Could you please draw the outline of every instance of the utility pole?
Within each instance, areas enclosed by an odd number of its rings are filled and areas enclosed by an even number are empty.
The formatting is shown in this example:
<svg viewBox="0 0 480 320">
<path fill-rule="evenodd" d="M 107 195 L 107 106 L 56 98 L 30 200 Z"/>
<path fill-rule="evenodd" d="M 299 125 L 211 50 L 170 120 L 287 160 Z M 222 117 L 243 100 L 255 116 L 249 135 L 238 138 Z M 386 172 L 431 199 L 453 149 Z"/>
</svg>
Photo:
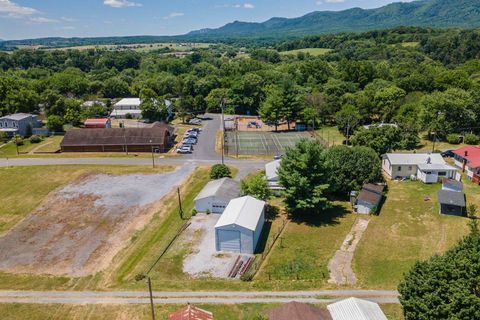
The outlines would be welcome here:
<svg viewBox="0 0 480 320">
<path fill-rule="evenodd" d="M 181 198 L 180 193 L 180 189 L 181 188 L 177 187 L 178 200 L 179 204 L 179 211 L 181 219 L 183 220 L 183 212 Z"/>
<path fill-rule="evenodd" d="M 123 131 L 122 131 L 123 133 L 124 143 L 126 155 L 128 155 L 128 149 L 126 136 L 125 129 L 125 125 L 123 122 Z"/>
<path fill-rule="evenodd" d="M 150 276 L 148 276 L 147 281 L 148 281 L 148 285 L 150 298 L 151 312 L 151 316 L 152 320 L 155 320 L 155 313 L 153 300 L 153 296 L 152 289 L 151 280 Z"/>
<path fill-rule="evenodd" d="M 16 151 L 17 157 L 19 154 L 18 139 L 18 135 L 15 135 L 15 139 Z"/>
<path fill-rule="evenodd" d="M 225 135 L 225 130 L 224 113 L 224 109 L 225 99 L 223 98 L 220 105 L 222 114 L 221 113 L 222 129 L 222 165 L 224 165 L 224 153 Z"/>
<path fill-rule="evenodd" d="M 152 144 L 152 140 L 150 140 L 151 147 L 152 163 L 152 168 L 155 168 L 154 151 L 154 148 Z"/>
</svg>

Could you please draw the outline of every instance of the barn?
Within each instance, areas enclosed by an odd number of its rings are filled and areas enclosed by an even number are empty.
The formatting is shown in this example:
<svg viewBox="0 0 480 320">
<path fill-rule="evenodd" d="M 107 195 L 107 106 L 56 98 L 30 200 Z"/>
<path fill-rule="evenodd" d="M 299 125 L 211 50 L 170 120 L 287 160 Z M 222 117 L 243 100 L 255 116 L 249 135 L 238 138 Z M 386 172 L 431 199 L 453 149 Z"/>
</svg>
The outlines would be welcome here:
<svg viewBox="0 0 480 320">
<path fill-rule="evenodd" d="M 164 123 L 157 122 L 149 127 L 135 128 L 100 128 L 72 129 L 67 131 L 60 145 L 62 152 L 167 152 L 170 148 L 174 139 L 174 128 Z"/>
<path fill-rule="evenodd" d="M 111 123 L 110 119 L 106 118 L 101 118 L 99 119 L 86 119 L 84 122 L 84 127 L 87 128 L 111 128 Z"/>
<path fill-rule="evenodd" d="M 250 196 L 237 198 L 230 201 L 220 218 L 215 226 L 216 251 L 224 251 L 250 254 L 254 253 L 260 238 L 265 221 L 265 202 L 254 198 Z"/>
<path fill-rule="evenodd" d="M 387 318 L 377 303 L 366 300 L 355 298 L 351 298 L 345 299 L 329 305 L 327 307 L 333 320 L 367 320 L 365 319 L 374 320 L 387 320 Z"/>
<path fill-rule="evenodd" d="M 231 178 L 223 178 L 216 180 L 210 181 L 202 190 L 197 196 L 194 200 L 195 204 L 195 209 L 199 212 L 204 212 L 219 213 L 223 212 L 230 201 L 231 200 L 240 196 L 239 187 L 239 183 Z"/>
</svg>

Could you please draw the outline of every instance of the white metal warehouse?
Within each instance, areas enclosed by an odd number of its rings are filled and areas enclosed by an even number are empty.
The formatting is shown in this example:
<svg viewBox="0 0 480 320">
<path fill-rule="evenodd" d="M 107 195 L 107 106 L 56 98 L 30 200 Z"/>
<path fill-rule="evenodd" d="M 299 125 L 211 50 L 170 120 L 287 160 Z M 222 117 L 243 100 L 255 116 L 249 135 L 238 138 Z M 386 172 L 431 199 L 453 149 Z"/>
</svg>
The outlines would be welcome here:
<svg viewBox="0 0 480 320">
<path fill-rule="evenodd" d="M 254 253 L 261 235 L 265 220 L 265 202 L 254 198 L 250 196 L 232 199 L 215 226 L 216 251 L 224 251 L 250 254 Z"/>
<path fill-rule="evenodd" d="M 239 187 L 239 183 L 229 178 L 223 178 L 216 180 L 210 181 L 202 190 L 197 196 L 194 200 L 195 204 L 195 207 L 198 212 L 206 212 L 207 210 L 212 213 L 222 213 L 225 209 L 227 205 L 231 200 L 240 196 Z"/>
<path fill-rule="evenodd" d="M 329 305 L 327 307 L 333 320 L 387 320 L 387 318 L 377 303 L 365 300 L 351 297 Z"/>
</svg>

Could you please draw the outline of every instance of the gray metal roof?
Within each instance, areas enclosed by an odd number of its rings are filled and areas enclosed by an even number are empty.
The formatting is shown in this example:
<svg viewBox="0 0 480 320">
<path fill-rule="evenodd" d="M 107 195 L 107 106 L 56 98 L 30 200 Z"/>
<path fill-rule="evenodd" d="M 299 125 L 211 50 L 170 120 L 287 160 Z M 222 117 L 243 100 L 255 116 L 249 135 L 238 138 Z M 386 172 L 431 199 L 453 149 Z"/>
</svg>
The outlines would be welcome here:
<svg viewBox="0 0 480 320">
<path fill-rule="evenodd" d="M 231 200 L 225 209 L 220 218 L 214 228 L 221 227 L 235 224 L 236 225 L 241 226 L 249 230 L 255 231 L 265 206 L 265 202 L 257 199 L 250 196 L 243 196 L 245 197 L 238 198 Z"/>
<path fill-rule="evenodd" d="M 439 164 L 436 163 L 432 164 L 418 164 L 418 169 L 420 169 L 422 171 L 454 171 L 458 170 L 454 167 L 447 164 Z"/>
<path fill-rule="evenodd" d="M 443 157 L 438 153 L 386 153 L 383 157 L 388 159 L 392 165 L 413 165 L 426 164 L 430 161 L 430 164 L 445 164 Z"/>
<path fill-rule="evenodd" d="M 361 299 L 355 298 L 348 298 L 332 304 L 328 305 L 327 308 L 329 310 L 333 320 L 387 320 L 387 318 L 377 303 Z"/>
<path fill-rule="evenodd" d="M 198 200 L 214 196 L 228 201 L 237 197 L 240 195 L 239 188 L 239 183 L 231 178 L 221 178 L 223 179 L 214 180 L 207 183 L 207 184 L 196 197 L 195 200 Z"/>
<path fill-rule="evenodd" d="M 266 175 L 267 180 L 274 180 L 278 179 L 278 169 L 280 166 L 281 160 L 275 160 L 271 162 L 270 162 L 265 165 Z"/>
<path fill-rule="evenodd" d="M 459 190 L 459 191 L 463 190 L 463 183 L 459 181 L 453 179 L 449 179 L 445 178 L 442 182 L 443 182 L 443 186 L 446 187 Z"/>
<path fill-rule="evenodd" d="M 36 115 L 25 113 L 16 113 L 14 114 L 13 114 L 1 117 L 0 120 L 6 119 L 18 121 L 20 120 L 34 116 Z"/>
<path fill-rule="evenodd" d="M 465 194 L 462 192 L 453 191 L 447 190 L 440 190 L 438 193 L 438 200 L 440 204 L 451 205 L 463 207 L 466 207 L 466 203 Z"/>
</svg>

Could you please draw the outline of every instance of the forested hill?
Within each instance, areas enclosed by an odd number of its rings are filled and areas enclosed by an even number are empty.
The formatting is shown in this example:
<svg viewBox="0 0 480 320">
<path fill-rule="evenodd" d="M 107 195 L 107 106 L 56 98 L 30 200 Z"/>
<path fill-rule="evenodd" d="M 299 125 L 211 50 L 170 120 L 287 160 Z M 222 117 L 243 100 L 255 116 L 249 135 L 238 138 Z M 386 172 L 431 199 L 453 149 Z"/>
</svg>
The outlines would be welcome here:
<svg viewBox="0 0 480 320">
<path fill-rule="evenodd" d="M 310 35 L 324 33 L 332 33 L 354 31 L 364 31 L 402 26 L 447 27 L 466 27 L 471 28 L 480 26 L 480 0 L 423 0 L 407 3 L 394 3 L 375 9 L 365 9 L 355 8 L 337 12 L 329 11 L 323 11 L 313 12 L 301 17 L 292 19 L 282 18 L 274 18 L 262 23 L 234 22 L 217 29 L 206 29 L 192 32 L 187 35 L 197 38 L 209 38 L 270 37 L 275 38 Z"/>
</svg>

